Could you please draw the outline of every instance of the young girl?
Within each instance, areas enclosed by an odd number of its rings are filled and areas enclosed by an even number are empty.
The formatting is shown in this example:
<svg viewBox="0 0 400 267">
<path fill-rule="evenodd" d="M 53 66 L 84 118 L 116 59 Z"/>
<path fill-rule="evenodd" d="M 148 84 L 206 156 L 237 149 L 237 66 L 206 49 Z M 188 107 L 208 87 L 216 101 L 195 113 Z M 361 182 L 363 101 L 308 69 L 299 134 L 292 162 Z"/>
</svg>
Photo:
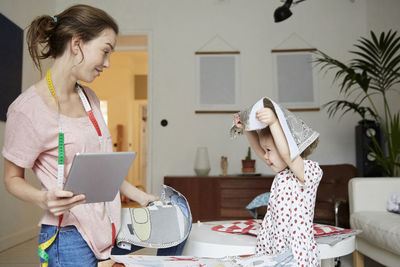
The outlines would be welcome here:
<svg viewBox="0 0 400 267">
<path fill-rule="evenodd" d="M 312 130 L 301 120 L 269 99 L 264 98 L 264 108 L 258 109 L 253 114 L 259 122 L 264 123 L 265 128 L 255 131 L 244 131 L 251 146 L 259 157 L 276 173 L 271 189 L 271 193 L 266 214 L 257 238 L 256 255 L 274 255 L 282 253 L 290 249 L 298 266 L 319 266 L 319 252 L 314 238 L 313 225 L 314 209 L 317 189 L 322 176 L 322 171 L 317 163 L 310 160 L 304 160 L 316 146 L 318 141 L 318 134 Z M 236 127 L 243 129 L 250 128 L 245 124 L 252 119 L 242 120 L 238 113 L 234 118 Z M 293 139 L 297 147 L 290 147 Z M 299 155 L 291 153 L 297 148 Z"/>
<path fill-rule="evenodd" d="M 30 54 L 37 68 L 41 71 L 40 59 L 52 58 L 54 61 L 46 76 L 22 93 L 8 108 L 4 145 L 2 153 L 4 157 L 4 180 L 7 190 L 16 197 L 24 201 L 40 206 L 46 212 L 40 222 L 41 230 L 39 237 L 39 255 L 44 266 L 97 266 L 98 259 L 108 259 L 113 245 L 113 241 L 119 229 L 121 207 L 119 193 L 113 202 L 85 204 L 84 195 L 74 195 L 70 192 L 61 189 L 70 168 L 74 155 L 79 152 L 113 152 L 111 136 L 100 111 L 99 100 L 93 91 L 81 85 L 77 81 L 91 82 L 102 73 L 103 69 L 110 67 L 110 55 L 115 48 L 118 29 L 116 22 L 104 11 L 87 5 L 75 5 L 55 16 L 44 15 L 36 18 L 29 27 L 27 41 Z M 120 190 L 126 196 L 144 206 L 159 198 L 139 190 L 124 180 Z M 24 168 L 32 168 L 42 185 L 42 191 L 25 182 L 24 176 Z M 181 253 L 175 248 L 171 248 L 166 254 Z"/>
</svg>

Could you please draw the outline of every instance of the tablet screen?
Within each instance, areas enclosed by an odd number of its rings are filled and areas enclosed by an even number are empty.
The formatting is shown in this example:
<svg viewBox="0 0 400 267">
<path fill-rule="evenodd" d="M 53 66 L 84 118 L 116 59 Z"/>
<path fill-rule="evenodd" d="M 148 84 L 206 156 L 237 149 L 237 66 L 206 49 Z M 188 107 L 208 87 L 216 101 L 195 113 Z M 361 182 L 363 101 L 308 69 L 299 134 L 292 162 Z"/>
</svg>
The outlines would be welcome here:
<svg viewBox="0 0 400 267">
<path fill-rule="evenodd" d="M 105 153 L 77 153 L 74 158 L 73 162 L 64 187 L 64 190 L 73 192 L 75 195 L 80 194 L 84 194 L 86 197 L 86 203 L 91 203 L 113 201 L 119 190 L 122 183 L 126 177 L 136 155 L 136 152 L 107 152 Z"/>
</svg>

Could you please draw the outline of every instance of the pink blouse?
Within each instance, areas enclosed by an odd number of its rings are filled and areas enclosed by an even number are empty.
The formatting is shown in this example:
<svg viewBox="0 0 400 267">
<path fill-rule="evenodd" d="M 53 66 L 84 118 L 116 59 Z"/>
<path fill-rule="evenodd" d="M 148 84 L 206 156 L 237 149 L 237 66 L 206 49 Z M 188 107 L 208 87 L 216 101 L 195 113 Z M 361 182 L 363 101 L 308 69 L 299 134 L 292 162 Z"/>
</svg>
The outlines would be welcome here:
<svg viewBox="0 0 400 267">
<path fill-rule="evenodd" d="M 3 156 L 15 164 L 23 168 L 32 168 L 42 185 L 42 190 L 48 190 L 57 186 L 58 146 L 58 127 L 57 112 L 47 105 L 37 91 L 34 85 L 24 92 L 8 107 L 4 146 L 2 152 Z M 106 212 L 104 203 L 90 203 L 76 206 L 64 215 L 62 226 L 74 225 L 88 244 L 98 259 L 108 259 L 111 251 L 112 235 L 111 224 Z M 65 146 L 65 177 L 67 176 L 75 154 L 79 152 L 100 152 L 100 146 L 97 133 L 88 116 L 76 118 L 60 115 L 64 132 Z M 101 114 L 99 100 L 91 89 L 84 87 L 84 89 L 102 133 L 106 152 L 112 152 L 112 142 L 110 133 Z M 114 200 L 109 203 L 111 214 L 118 231 L 120 226 L 120 213 L 121 206 L 119 192 Z M 58 218 L 46 211 L 39 224 L 58 225 Z"/>
</svg>

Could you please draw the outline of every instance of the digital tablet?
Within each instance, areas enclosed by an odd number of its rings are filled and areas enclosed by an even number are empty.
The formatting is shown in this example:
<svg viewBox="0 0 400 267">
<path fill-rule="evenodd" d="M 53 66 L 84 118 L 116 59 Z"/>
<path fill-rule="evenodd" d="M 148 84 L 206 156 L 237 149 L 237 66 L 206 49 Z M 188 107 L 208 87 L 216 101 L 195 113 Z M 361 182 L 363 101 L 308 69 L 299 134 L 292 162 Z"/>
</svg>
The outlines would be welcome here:
<svg viewBox="0 0 400 267">
<path fill-rule="evenodd" d="M 74 195 L 83 194 L 86 196 L 86 203 L 106 202 L 114 200 L 120 187 L 125 179 L 134 159 L 136 156 L 136 152 L 108 152 L 104 153 L 77 153 L 74 158 L 63 190 L 74 192 Z"/>
</svg>

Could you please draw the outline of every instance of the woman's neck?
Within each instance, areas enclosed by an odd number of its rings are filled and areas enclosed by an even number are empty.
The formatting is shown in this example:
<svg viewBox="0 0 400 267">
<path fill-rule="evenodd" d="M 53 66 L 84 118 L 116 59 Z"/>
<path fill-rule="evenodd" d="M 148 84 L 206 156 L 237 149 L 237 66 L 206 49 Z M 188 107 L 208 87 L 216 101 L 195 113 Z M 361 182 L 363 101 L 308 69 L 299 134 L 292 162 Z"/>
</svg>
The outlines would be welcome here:
<svg viewBox="0 0 400 267">
<path fill-rule="evenodd" d="M 70 65 L 61 59 L 57 59 L 54 63 L 50 69 L 51 75 L 51 79 L 53 87 L 58 97 L 65 100 L 76 94 L 75 87 L 77 80 L 71 72 L 72 67 L 67 67 Z"/>
</svg>

